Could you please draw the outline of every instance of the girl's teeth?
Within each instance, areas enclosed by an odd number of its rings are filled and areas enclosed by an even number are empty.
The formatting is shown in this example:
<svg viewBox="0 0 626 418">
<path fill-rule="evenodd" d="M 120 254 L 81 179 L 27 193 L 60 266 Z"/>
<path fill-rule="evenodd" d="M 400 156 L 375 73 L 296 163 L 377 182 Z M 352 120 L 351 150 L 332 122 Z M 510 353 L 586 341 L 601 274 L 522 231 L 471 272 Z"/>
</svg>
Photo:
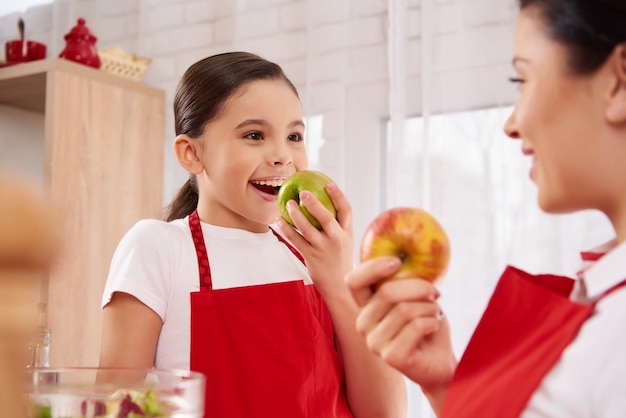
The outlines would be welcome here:
<svg viewBox="0 0 626 418">
<path fill-rule="evenodd" d="M 281 186 L 283 182 L 279 180 L 270 180 L 268 181 L 254 181 L 255 184 L 264 185 L 275 187 L 279 187 Z"/>
</svg>

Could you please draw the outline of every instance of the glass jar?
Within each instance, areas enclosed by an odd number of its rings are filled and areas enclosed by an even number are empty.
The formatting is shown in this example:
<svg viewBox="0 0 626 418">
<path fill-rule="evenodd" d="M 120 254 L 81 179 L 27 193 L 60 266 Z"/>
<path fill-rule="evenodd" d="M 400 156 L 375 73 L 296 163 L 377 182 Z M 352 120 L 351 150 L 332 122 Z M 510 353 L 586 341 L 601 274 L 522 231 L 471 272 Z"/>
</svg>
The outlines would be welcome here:
<svg viewBox="0 0 626 418">
<path fill-rule="evenodd" d="M 38 328 L 33 339 L 29 345 L 28 350 L 28 359 L 27 368 L 46 368 L 50 367 L 50 360 L 51 330 L 48 328 Z"/>
</svg>

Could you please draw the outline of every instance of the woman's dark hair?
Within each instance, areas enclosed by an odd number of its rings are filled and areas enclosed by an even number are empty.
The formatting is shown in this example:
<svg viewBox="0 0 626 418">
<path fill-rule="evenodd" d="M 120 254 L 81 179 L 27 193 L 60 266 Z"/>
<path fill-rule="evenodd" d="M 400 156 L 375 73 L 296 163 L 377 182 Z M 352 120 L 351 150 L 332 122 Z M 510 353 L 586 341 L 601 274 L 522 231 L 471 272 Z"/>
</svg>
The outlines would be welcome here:
<svg viewBox="0 0 626 418">
<path fill-rule="evenodd" d="M 588 74 L 599 68 L 607 59 L 616 46 L 626 41 L 626 0 L 519 0 L 520 9 L 532 6 L 537 6 L 552 38 L 566 46 L 569 50 L 569 67 L 572 72 L 578 74 Z"/>
<path fill-rule="evenodd" d="M 193 138 L 199 137 L 202 133 L 207 122 L 211 121 L 219 115 L 226 101 L 241 87 L 246 83 L 254 80 L 271 79 L 283 80 L 290 86 L 297 96 L 297 91 L 280 66 L 251 53 L 243 52 L 230 52 L 207 57 L 191 65 L 183 75 L 177 87 L 174 100 L 174 111 L 176 135 L 185 134 Z M 198 201 L 198 192 L 195 175 L 191 174 L 189 179 L 181 188 L 166 209 L 165 219 L 169 221 L 182 218 L 190 214 L 196 209 Z"/>
</svg>

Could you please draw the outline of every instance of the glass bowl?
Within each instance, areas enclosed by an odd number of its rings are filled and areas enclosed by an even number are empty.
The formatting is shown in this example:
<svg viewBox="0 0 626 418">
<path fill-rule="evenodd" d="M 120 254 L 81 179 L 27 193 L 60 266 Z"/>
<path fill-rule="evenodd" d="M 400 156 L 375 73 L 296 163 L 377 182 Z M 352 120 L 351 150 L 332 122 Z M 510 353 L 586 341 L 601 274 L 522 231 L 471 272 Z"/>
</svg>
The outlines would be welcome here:
<svg viewBox="0 0 626 418">
<path fill-rule="evenodd" d="M 205 381 L 204 375 L 196 372 L 172 370 L 143 369 L 95 368 L 77 367 L 75 368 L 51 368 L 29 369 L 27 373 L 27 404 L 30 418 L 131 418 L 135 417 L 150 418 L 202 418 L 204 411 Z"/>
</svg>

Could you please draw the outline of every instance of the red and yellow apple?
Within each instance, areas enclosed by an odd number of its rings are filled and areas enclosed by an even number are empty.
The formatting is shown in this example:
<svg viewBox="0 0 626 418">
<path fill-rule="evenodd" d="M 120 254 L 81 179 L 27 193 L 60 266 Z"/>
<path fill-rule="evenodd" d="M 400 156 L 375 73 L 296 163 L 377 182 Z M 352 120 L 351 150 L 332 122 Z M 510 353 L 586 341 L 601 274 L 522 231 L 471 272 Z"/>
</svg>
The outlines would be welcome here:
<svg viewBox="0 0 626 418">
<path fill-rule="evenodd" d="M 295 226 L 287 210 L 286 205 L 288 201 L 293 200 L 297 202 L 302 212 L 309 222 L 319 230 L 323 229 L 318 220 L 312 216 L 305 206 L 300 200 L 299 196 L 301 191 L 306 190 L 310 191 L 327 209 L 336 219 L 337 212 L 332 200 L 325 189 L 327 184 L 333 182 L 331 178 L 321 172 L 313 170 L 301 170 L 288 177 L 282 185 L 279 190 L 277 199 L 281 216 L 290 224 L 295 227 Z"/>
<path fill-rule="evenodd" d="M 377 288 L 385 281 L 398 279 L 413 278 L 424 279 L 434 283 L 440 280 L 447 269 L 450 257 L 450 246 L 448 236 L 437 220 L 430 214 L 422 209 L 407 207 L 395 207 L 384 211 L 375 218 L 366 229 L 360 248 L 360 260 L 363 261 L 382 256 L 395 256 L 401 260 L 401 266 L 398 272 L 391 277 L 383 280 L 373 287 Z"/>
</svg>

